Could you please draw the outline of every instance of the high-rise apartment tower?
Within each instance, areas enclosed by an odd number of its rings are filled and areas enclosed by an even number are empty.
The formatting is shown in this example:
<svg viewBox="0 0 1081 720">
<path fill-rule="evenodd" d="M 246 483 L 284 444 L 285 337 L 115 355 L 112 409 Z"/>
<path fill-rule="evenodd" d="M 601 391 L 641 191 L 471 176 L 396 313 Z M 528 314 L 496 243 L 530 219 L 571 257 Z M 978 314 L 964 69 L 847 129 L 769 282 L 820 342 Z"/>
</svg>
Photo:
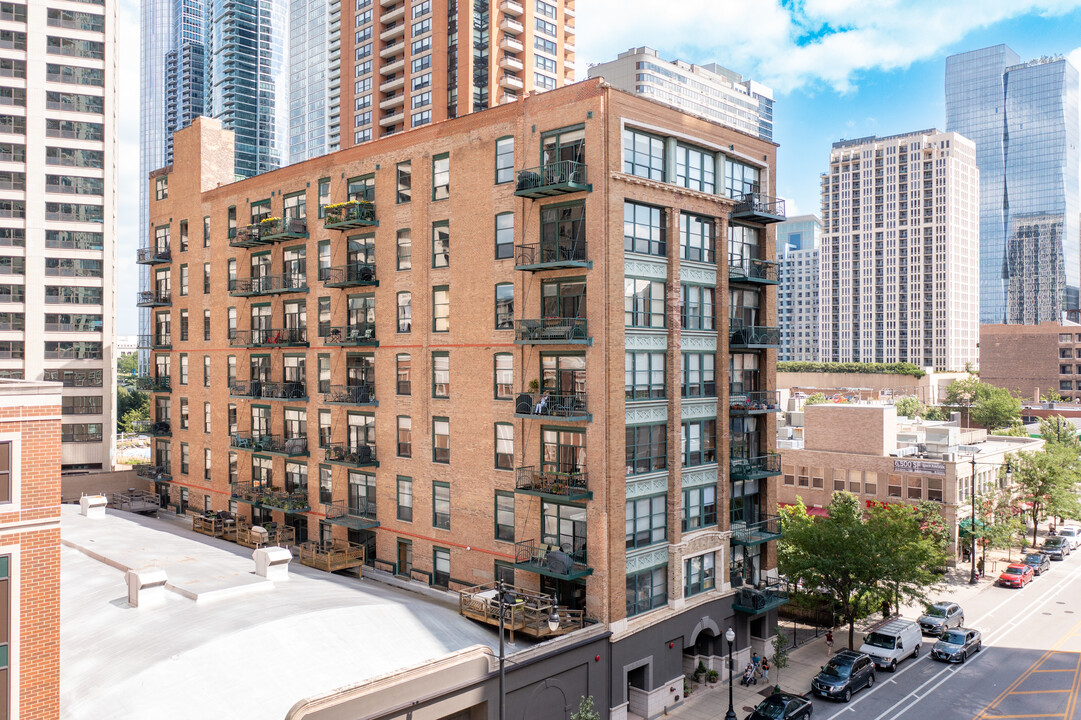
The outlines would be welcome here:
<svg viewBox="0 0 1081 720">
<path fill-rule="evenodd" d="M 781 361 L 819 361 L 819 249 L 822 226 L 817 216 L 805 215 L 790 218 L 775 227 L 779 269 L 778 314 L 782 341 L 778 356 Z"/>
<path fill-rule="evenodd" d="M 977 363 L 978 323 L 978 202 L 979 180 L 973 143 L 956 133 L 927 130 L 886 137 L 869 137 L 833 143 L 829 172 L 821 175 L 822 227 L 819 300 L 821 361 L 831 362 L 906 362 L 943 371 L 962 370 Z"/>
<path fill-rule="evenodd" d="M 1081 247 L 1079 243 L 1079 136 L 1078 71 L 1061 56 L 1024 62 L 1004 44 L 947 57 L 945 80 L 947 131 L 957 132 L 975 142 L 980 179 L 980 322 L 1037 324 L 1061 319 L 1061 311 L 1081 307 Z"/>
</svg>

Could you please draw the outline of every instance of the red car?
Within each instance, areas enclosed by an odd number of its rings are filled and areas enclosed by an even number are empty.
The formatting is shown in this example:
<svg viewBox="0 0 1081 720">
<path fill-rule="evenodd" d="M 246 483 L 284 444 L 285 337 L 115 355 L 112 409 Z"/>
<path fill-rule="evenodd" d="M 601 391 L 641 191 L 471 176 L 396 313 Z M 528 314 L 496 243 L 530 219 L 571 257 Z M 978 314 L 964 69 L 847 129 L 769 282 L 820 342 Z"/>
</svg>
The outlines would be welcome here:
<svg viewBox="0 0 1081 720">
<path fill-rule="evenodd" d="M 1004 587 L 1013 587 L 1022 588 L 1034 578 L 1034 571 L 1031 566 L 1020 564 L 1010 564 L 1000 576 L 998 580 L 998 584 Z"/>
</svg>

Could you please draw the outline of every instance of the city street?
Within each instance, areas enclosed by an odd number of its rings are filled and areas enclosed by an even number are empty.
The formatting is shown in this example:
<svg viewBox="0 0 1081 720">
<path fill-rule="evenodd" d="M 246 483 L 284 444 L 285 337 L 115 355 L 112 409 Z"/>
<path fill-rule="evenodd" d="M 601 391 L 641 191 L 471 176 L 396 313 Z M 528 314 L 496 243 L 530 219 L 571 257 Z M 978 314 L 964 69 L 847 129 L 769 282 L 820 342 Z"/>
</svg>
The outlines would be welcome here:
<svg viewBox="0 0 1081 720">
<path fill-rule="evenodd" d="M 990 586 L 963 602 L 967 626 L 982 630 L 983 650 L 963 664 L 947 665 L 930 659 L 929 652 L 935 639 L 927 637 L 917 660 L 906 660 L 896 673 L 878 672 L 875 687 L 859 692 L 848 705 L 814 698 L 815 718 L 858 718 L 862 720 L 960 720 L 1054 718 L 1081 720 L 1081 551 L 1060 562 L 1054 562 L 1050 571 L 1020 591 Z"/>
</svg>

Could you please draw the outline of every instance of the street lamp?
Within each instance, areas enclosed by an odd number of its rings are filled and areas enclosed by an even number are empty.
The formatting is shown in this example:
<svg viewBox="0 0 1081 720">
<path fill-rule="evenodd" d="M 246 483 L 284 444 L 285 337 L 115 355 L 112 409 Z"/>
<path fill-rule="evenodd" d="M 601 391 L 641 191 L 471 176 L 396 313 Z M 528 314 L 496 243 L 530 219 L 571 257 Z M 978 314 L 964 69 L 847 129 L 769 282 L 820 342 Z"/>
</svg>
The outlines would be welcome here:
<svg viewBox="0 0 1081 720">
<path fill-rule="evenodd" d="M 970 521 L 970 542 L 971 564 L 970 584 L 975 585 L 979 580 L 977 569 L 976 546 L 976 468 L 977 464 L 976 457 L 978 451 L 971 453 L 971 507 L 972 513 Z M 1010 484 L 1011 466 L 1008 455 L 1005 463 L 1007 484 Z M 995 467 L 1001 467 L 991 463 L 979 463 Z"/>
<path fill-rule="evenodd" d="M 733 645 L 735 638 L 735 631 L 730 627 L 725 634 L 725 638 L 728 643 L 728 658 L 729 680 L 729 702 L 725 720 L 736 720 L 736 716 L 733 705 L 733 660 L 732 656 L 733 650 Z"/>
<path fill-rule="evenodd" d="M 552 604 L 552 612 L 547 619 L 547 623 L 550 631 L 554 633 L 559 630 L 561 619 L 555 605 L 555 600 L 553 597 Z"/>
</svg>

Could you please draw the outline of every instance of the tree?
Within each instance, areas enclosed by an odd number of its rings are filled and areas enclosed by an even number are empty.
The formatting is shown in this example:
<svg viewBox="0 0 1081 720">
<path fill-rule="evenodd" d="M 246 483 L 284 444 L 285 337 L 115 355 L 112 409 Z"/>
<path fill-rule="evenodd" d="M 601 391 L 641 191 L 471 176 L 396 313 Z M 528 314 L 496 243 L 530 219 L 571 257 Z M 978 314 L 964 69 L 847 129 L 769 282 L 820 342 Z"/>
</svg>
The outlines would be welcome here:
<svg viewBox="0 0 1081 720">
<path fill-rule="evenodd" d="M 1043 402 L 1053 403 L 1056 402 L 1062 402 L 1063 398 L 1057 390 L 1053 389 L 1049 389 L 1049 390 L 1041 394 L 1040 399 Z"/>
<path fill-rule="evenodd" d="M 944 421 L 948 419 L 946 414 L 940 407 L 931 407 L 923 414 L 923 419 L 930 421 Z"/>
<path fill-rule="evenodd" d="M 149 394 L 134 390 L 130 390 L 121 386 L 117 386 L 117 415 L 119 419 L 119 428 L 121 432 L 132 432 L 132 422 L 139 420 L 149 420 Z"/>
<path fill-rule="evenodd" d="M 810 405 L 823 404 L 827 402 L 827 400 L 824 394 L 819 392 L 820 393 L 814 393 L 807 397 L 804 403 L 805 407 Z"/>
<path fill-rule="evenodd" d="M 129 433 L 134 432 L 135 423 L 142 421 L 143 422 L 150 421 L 148 408 L 133 408 L 127 411 L 120 419 L 118 424 L 120 432 Z"/>
<path fill-rule="evenodd" d="M 571 714 L 571 720 L 600 720 L 600 717 L 594 708 L 594 701 L 592 696 L 583 696 L 580 701 L 578 711 Z"/>
<path fill-rule="evenodd" d="M 832 595 L 838 605 L 842 619 L 849 627 L 849 648 L 854 646 L 854 623 L 863 602 L 876 588 L 881 576 L 874 553 L 865 551 L 872 540 L 868 535 L 862 517 L 862 510 L 856 497 L 848 492 L 836 491 L 828 506 L 828 517 L 817 519 L 808 515 L 802 500 L 781 510 L 782 538 L 778 546 L 779 571 L 791 581 L 801 581 L 805 587 L 820 588 Z"/>
<path fill-rule="evenodd" d="M 1067 513 L 1077 509 L 1071 506 L 1069 495 L 1073 494 L 1073 504 L 1077 504 L 1076 489 L 1076 455 L 1071 456 L 1068 449 L 1049 444 L 1042 452 L 1019 452 L 1014 462 L 1013 481 L 1019 493 L 1018 499 L 1027 505 L 1026 514 L 1032 522 L 1032 545 L 1036 546 L 1038 522 L 1048 510 L 1054 511 L 1060 509 Z"/>
<path fill-rule="evenodd" d="M 788 666 L 789 655 L 788 650 L 788 639 L 779 625 L 777 625 L 774 636 L 772 640 L 772 645 L 774 650 L 773 661 L 773 665 L 776 670 L 776 679 L 775 688 L 780 689 L 779 679 L 780 677 L 780 671 Z"/>
<path fill-rule="evenodd" d="M 138 364 L 138 357 L 137 353 L 128 353 L 130 354 L 120 355 L 117 360 L 117 375 L 131 376 L 136 372 Z"/>
<path fill-rule="evenodd" d="M 915 396 L 904 396 L 899 398 L 895 402 L 895 407 L 898 416 L 902 416 L 910 418 L 917 418 L 922 416 L 927 410 L 926 406 Z"/>
<path fill-rule="evenodd" d="M 980 381 L 976 375 L 969 375 L 967 378 L 953 382 L 947 387 L 945 405 L 964 409 L 969 420 L 987 428 L 992 429 L 1009 426 L 1020 417 L 1021 402 L 1006 390 Z"/>
<path fill-rule="evenodd" d="M 1064 416 L 1059 415 L 1050 417 L 1038 419 L 1041 437 L 1049 444 L 1072 447 L 1081 449 L 1081 443 L 1078 438 L 1078 431 L 1076 426 Z"/>
<path fill-rule="evenodd" d="M 935 572 L 946 565 L 945 550 L 937 530 L 923 527 L 929 514 L 927 510 L 900 503 L 874 504 L 868 511 L 864 523 L 869 542 L 863 550 L 875 556 L 879 578 L 880 595 L 896 609 L 904 602 L 927 601 L 928 594 L 941 579 Z"/>
</svg>

